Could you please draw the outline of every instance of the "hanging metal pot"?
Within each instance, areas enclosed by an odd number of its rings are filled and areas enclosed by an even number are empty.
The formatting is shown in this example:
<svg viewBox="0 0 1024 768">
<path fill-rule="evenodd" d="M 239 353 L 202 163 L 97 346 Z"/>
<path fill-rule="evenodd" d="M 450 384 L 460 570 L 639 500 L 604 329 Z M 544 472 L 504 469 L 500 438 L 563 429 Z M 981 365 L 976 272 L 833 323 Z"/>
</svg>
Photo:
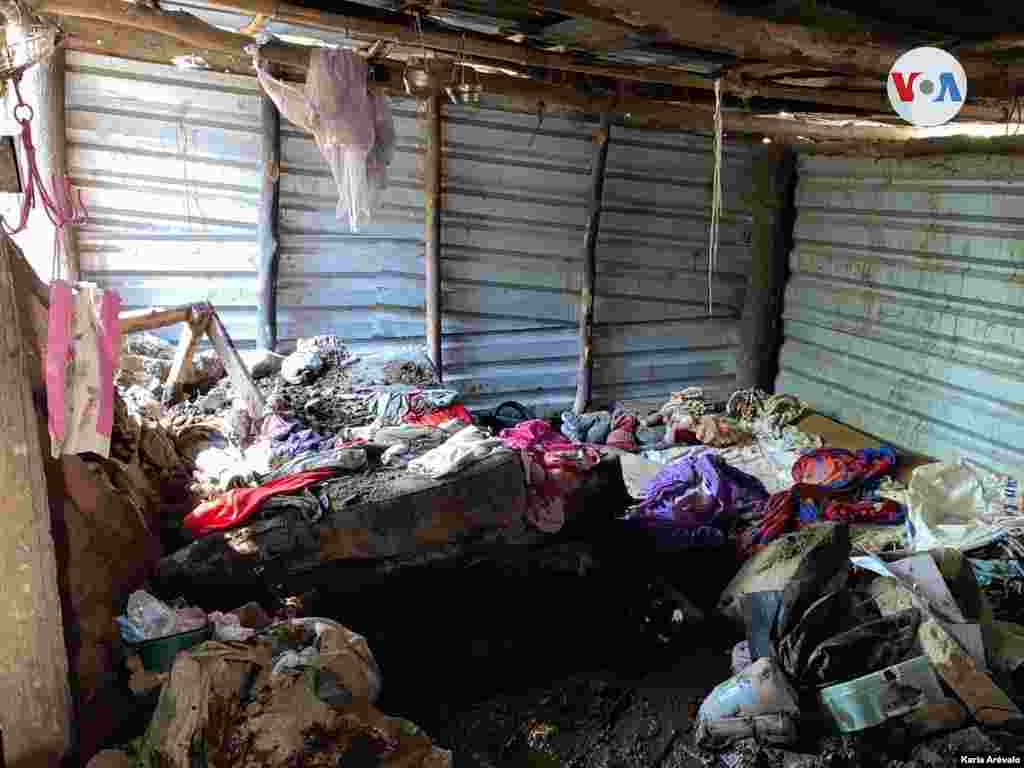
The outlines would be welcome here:
<svg viewBox="0 0 1024 768">
<path fill-rule="evenodd" d="M 481 100 L 483 89 L 482 85 L 478 83 L 467 83 L 463 82 L 456 86 L 458 97 L 462 104 L 469 105 L 479 105 Z"/>
<path fill-rule="evenodd" d="M 437 78 L 427 69 L 423 67 L 407 67 L 404 72 L 403 79 L 406 91 L 408 95 L 426 95 L 432 93 L 437 90 L 438 86 Z"/>
</svg>

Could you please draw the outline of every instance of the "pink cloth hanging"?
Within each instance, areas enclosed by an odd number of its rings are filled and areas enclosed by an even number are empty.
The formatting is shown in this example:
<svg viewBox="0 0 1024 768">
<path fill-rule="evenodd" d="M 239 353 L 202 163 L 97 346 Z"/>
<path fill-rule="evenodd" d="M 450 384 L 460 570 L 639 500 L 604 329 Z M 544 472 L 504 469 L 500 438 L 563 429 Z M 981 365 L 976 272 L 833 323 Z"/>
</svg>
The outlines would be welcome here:
<svg viewBox="0 0 1024 768">
<path fill-rule="evenodd" d="M 50 287 L 50 304 L 48 314 L 47 344 L 45 370 L 45 378 L 48 408 L 48 424 L 51 442 L 55 444 L 62 444 L 66 435 L 65 401 L 66 373 L 70 355 L 71 337 L 71 326 L 73 314 L 73 296 L 71 287 L 66 281 L 54 280 Z"/>
<path fill-rule="evenodd" d="M 113 425 L 114 375 L 120 352 L 120 296 L 114 291 L 105 291 L 98 301 L 95 286 L 81 285 L 76 291 L 67 281 L 55 280 L 51 285 L 45 370 L 51 452 L 55 459 L 63 454 L 92 453 L 108 457 Z"/>
<path fill-rule="evenodd" d="M 100 355 L 100 400 L 96 429 L 102 435 L 108 437 L 112 435 L 113 417 L 113 381 L 114 371 L 119 365 L 121 338 L 119 315 L 122 302 L 118 292 L 111 290 L 106 290 L 103 295 L 101 304 L 99 329 Z"/>
</svg>

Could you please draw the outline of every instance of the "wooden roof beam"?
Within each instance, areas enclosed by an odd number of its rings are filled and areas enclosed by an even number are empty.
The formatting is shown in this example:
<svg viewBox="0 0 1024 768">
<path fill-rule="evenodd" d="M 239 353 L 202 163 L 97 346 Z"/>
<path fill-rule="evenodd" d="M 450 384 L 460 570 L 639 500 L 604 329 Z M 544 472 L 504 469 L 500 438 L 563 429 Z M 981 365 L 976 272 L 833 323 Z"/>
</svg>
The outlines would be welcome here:
<svg viewBox="0 0 1024 768">
<path fill-rule="evenodd" d="M 665 30 L 676 44 L 709 50 L 726 51 L 743 60 L 758 61 L 823 68 L 847 74 L 885 77 L 897 57 L 913 46 L 914 42 L 899 38 L 883 38 L 873 30 L 832 30 L 741 15 L 722 9 L 715 0 L 588 0 L 572 0 L 573 15 L 604 20 L 610 15 Z M 1005 97 L 1010 93 L 1009 84 L 1018 79 L 1024 79 L 1024 62 L 1006 64 L 981 55 L 966 54 L 959 57 L 967 73 L 971 92 L 980 96 Z"/>
<path fill-rule="evenodd" d="M 252 76 L 251 61 L 246 68 L 240 64 L 248 59 L 241 51 L 253 41 L 244 35 L 218 30 L 187 14 L 166 14 L 156 22 L 148 8 L 128 15 L 121 0 L 43 0 L 40 8 L 51 13 L 56 6 L 72 16 L 66 17 L 66 27 L 77 35 L 70 43 L 72 48 L 125 58 L 167 64 L 176 56 L 197 55 L 212 58 L 211 65 L 230 64 L 223 68 Z M 626 114 L 629 125 L 706 131 L 712 128 L 713 107 L 709 98 L 687 102 L 658 101 L 633 95 L 589 95 L 579 92 L 573 84 L 559 85 L 499 75 L 481 74 L 480 79 L 485 94 L 496 99 L 498 107 L 530 112 L 600 113 L 606 111 Z M 907 126 L 825 124 L 801 119 L 781 119 L 776 115 L 761 115 L 727 110 L 724 119 L 726 131 L 789 138 L 803 137 L 826 140 L 903 140 L 924 135 L 917 129 Z M 288 44 L 264 48 L 262 55 L 273 63 L 288 66 L 300 74 L 308 65 L 309 49 Z M 390 76 L 388 83 L 374 86 L 401 94 L 402 63 L 384 62 Z M 128 19 L 131 23 L 121 27 L 107 18 Z M 84 14 L 86 18 L 73 18 L 75 12 Z"/>
<path fill-rule="evenodd" d="M 344 15 L 271 0 L 213 0 L 210 5 L 227 10 L 256 16 L 267 15 L 281 22 L 346 34 L 356 37 L 412 47 L 425 47 L 429 50 L 440 51 L 456 56 L 510 63 L 523 67 L 538 67 L 617 79 L 662 83 L 712 90 L 713 86 L 711 79 L 699 75 L 664 67 L 636 67 L 581 62 L 573 55 L 551 53 L 495 38 L 487 38 L 476 34 L 439 31 L 423 31 L 422 36 L 412 27 L 393 21 Z"/>
</svg>

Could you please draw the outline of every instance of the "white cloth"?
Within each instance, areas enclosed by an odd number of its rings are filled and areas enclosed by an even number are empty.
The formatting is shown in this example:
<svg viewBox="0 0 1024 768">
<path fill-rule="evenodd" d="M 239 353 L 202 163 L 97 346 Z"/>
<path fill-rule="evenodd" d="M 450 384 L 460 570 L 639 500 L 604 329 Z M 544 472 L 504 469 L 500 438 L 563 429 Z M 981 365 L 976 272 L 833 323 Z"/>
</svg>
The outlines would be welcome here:
<svg viewBox="0 0 1024 768">
<path fill-rule="evenodd" d="M 436 479 L 454 473 L 495 453 L 509 452 L 500 439 L 492 437 L 488 431 L 472 426 L 461 430 L 440 446 L 426 453 L 409 463 L 409 469 Z"/>
</svg>

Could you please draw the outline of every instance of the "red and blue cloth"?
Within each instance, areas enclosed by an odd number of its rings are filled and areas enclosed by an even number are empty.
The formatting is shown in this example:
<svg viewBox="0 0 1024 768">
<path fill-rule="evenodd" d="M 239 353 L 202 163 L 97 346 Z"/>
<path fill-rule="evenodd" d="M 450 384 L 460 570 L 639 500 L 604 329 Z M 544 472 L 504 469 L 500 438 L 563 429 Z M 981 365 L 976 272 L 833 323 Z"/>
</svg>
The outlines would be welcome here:
<svg viewBox="0 0 1024 768">
<path fill-rule="evenodd" d="M 808 484 L 839 492 L 859 487 L 874 487 L 880 482 L 881 478 L 896 466 L 896 454 L 888 446 L 877 449 L 863 449 L 853 452 L 844 449 L 830 448 L 815 449 L 804 454 L 792 466 L 792 477 L 795 484 Z"/>
</svg>

